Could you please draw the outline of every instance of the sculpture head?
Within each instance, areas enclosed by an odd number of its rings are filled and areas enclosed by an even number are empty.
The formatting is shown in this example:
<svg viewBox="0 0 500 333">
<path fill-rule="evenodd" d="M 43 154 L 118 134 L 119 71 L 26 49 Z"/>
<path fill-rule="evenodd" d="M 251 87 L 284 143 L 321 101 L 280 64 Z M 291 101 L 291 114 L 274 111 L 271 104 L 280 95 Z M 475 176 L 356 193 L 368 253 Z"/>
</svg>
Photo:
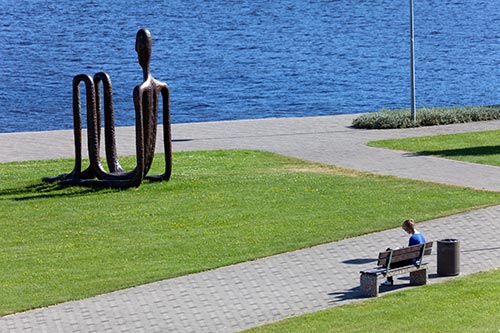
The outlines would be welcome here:
<svg viewBox="0 0 500 333">
<path fill-rule="evenodd" d="M 138 55 L 138 60 L 141 67 L 145 68 L 149 68 L 150 61 L 152 50 L 152 40 L 150 32 L 146 29 L 141 29 L 137 32 L 136 39 L 135 49 Z"/>
</svg>

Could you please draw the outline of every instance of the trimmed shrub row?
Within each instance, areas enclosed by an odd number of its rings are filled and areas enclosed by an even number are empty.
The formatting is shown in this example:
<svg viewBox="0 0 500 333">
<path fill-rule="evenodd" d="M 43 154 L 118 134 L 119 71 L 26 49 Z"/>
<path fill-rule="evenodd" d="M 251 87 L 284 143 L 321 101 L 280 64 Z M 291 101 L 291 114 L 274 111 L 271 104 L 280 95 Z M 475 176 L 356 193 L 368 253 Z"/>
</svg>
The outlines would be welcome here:
<svg viewBox="0 0 500 333">
<path fill-rule="evenodd" d="M 494 106 L 475 106 L 459 107 L 437 108 L 422 108 L 416 110 L 416 121 L 414 125 L 411 119 L 411 111 L 406 109 L 404 110 L 383 110 L 376 112 L 364 114 L 353 120 L 352 126 L 356 128 L 371 129 L 390 129 L 429 126 L 453 124 L 456 123 L 464 123 L 478 121 L 495 120 L 500 119 L 500 105 Z"/>
</svg>

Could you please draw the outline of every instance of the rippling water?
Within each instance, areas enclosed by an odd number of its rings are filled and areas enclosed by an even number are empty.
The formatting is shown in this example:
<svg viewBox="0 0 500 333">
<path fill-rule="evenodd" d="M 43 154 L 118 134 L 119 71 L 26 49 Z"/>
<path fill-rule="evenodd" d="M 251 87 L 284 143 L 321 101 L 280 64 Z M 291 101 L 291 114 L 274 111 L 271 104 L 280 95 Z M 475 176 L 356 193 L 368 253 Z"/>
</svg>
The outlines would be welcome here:
<svg viewBox="0 0 500 333">
<path fill-rule="evenodd" d="M 110 74 L 113 84 L 117 125 L 133 125 L 132 88 L 143 80 L 134 49 L 136 31 L 143 26 L 151 31 L 153 39 L 152 73 L 157 79 L 168 82 L 172 93 L 172 121 L 176 123 L 217 120 L 320 115 L 365 112 L 388 108 L 409 107 L 409 1 L 380 0 L 282 1 L 253 0 L 171 1 L 128 0 L 82 1 L 0 0 L 0 132 L 29 131 L 72 128 L 71 81 L 75 74 L 105 71 Z M 500 14 L 497 1 L 458 1 L 431 0 L 415 2 L 415 29 L 417 106 L 498 104 L 500 69 Z"/>
</svg>

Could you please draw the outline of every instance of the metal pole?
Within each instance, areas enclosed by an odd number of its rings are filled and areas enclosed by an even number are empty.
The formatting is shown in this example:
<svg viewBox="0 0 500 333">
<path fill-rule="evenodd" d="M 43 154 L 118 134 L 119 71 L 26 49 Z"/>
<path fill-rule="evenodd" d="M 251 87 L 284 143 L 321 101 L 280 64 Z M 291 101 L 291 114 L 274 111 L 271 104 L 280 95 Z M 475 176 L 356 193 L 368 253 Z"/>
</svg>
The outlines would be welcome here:
<svg viewBox="0 0 500 333">
<path fill-rule="evenodd" d="M 410 56 L 411 78 L 411 117 L 414 124 L 416 123 L 416 106 L 415 85 L 415 73 L 414 50 L 414 21 L 413 4 L 413 0 L 410 0 Z"/>
</svg>

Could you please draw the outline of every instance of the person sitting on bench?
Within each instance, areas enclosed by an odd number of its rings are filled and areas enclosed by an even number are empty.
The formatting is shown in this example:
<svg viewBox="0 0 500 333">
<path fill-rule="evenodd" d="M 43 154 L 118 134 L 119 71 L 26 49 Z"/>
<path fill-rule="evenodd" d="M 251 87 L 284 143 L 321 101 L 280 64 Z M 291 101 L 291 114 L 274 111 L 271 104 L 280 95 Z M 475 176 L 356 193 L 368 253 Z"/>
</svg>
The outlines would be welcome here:
<svg viewBox="0 0 500 333">
<path fill-rule="evenodd" d="M 409 239 L 408 246 L 411 246 L 421 244 L 425 244 L 426 242 L 425 237 L 421 233 L 416 230 L 414 220 L 411 218 L 404 221 L 402 225 L 402 229 L 406 232 L 411 235 Z M 416 264 L 418 259 L 411 259 L 411 260 L 400 262 L 390 266 L 392 268 L 401 267 L 413 264 Z M 388 277 L 387 280 L 382 283 L 382 285 L 387 286 L 391 286 L 394 284 L 393 277 Z M 386 250 L 391 250 L 390 248 Z"/>
</svg>

